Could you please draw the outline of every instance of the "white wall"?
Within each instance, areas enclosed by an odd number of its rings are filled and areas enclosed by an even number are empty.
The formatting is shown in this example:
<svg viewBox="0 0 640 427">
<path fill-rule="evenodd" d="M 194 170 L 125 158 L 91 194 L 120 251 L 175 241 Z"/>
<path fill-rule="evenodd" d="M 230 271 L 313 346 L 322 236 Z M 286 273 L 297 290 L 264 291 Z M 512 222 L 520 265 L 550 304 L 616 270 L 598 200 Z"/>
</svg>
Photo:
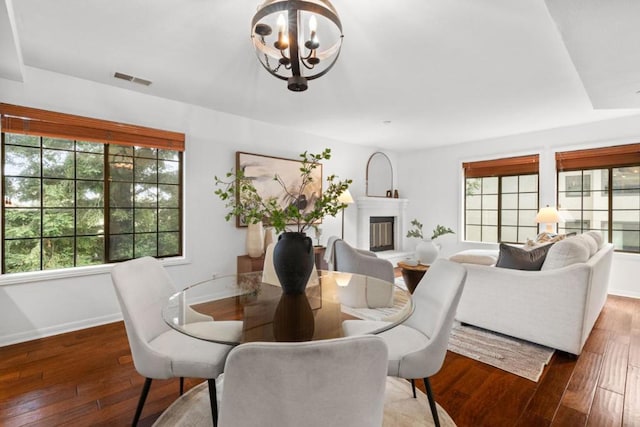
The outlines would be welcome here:
<svg viewBox="0 0 640 427">
<path fill-rule="evenodd" d="M 301 151 L 320 152 L 326 147 L 332 148 L 332 160 L 323 163 L 323 176 L 334 173 L 341 177 L 355 180 L 350 190 L 354 197 L 363 196 L 365 191 L 365 171 L 368 158 L 375 148 L 345 144 L 202 108 L 27 67 L 23 83 L 0 79 L 0 102 L 8 103 L 186 133 L 185 172 L 185 262 L 168 265 L 168 269 L 178 288 L 209 278 L 213 273 L 235 273 L 236 256 L 245 253 L 244 244 L 245 230 L 224 221 L 224 205 L 214 196 L 213 176 L 223 174 L 235 166 L 235 151 L 244 151 L 296 159 Z M 120 310 L 113 292 L 108 267 L 100 267 L 92 275 L 42 278 L 42 274 L 33 276 L 25 283 L 14 283 L 15 275 L 0 276 L 0 345 L 17 342 L 120 319 Z M 354 206 L 345 211 L 345 238 L 356 241 L 356 210 Z M 322 242 L 332 235 L 340 235 L 341 222 L 339 217 L 324 220 Z"/>
<path fill-rule="evenodd" d="M 556 191 L 555 152 L 560 151 L 640 142 L 640 119 L 636 116 L 630 117 L 489 140 L 471 142 L 453 146 L 430 149 L 418 152 L 406 152 L 398 155 L 400 192 L 411 201 L 408 212 L 409 219 L 417 218 L 425 224 L 425 230 L 432 230 L 437 223 L 451 227 L 456 233 L 438 239 L 442 245 L 441 256 L 447 256 L 464 249 L 494 247 L 498 245 L 467 242 L 463 242 L 463 179 L 462 162 L 530 154 L 540 154 L 540 205 L 555 205 Z M 609 292 L 613 294 L 640 297 L 640 255 L 615 253 Z M 415 247 L 415 241 L 408 247 Z"/>
</svg>

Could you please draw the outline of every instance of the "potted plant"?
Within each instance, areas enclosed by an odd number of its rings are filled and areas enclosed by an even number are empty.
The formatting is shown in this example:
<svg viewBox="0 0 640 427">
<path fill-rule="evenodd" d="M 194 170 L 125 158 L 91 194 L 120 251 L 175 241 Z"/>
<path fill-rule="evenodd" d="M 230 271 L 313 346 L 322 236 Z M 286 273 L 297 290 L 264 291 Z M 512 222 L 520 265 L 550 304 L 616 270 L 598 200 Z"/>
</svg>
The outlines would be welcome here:
<svg viewBox="0 0 640 427">
<path fill-rule="evenodd" d="M 411 220 L 412 229 L 407 232 L 407 238 L 419 238 L 421 240 L 416 247 L 416 257 L 421 264 L 430 265 L 437 258 L 439 251 L 439 246 L 432 241 L 445 234 L 454 234 L 454 231 L 447 227 L 437 224 L 433 231 L 430 239 L 425 239 L 423 232 L 423 224 L 416 219 Z"/>
<path fill-rule="evenodd" d="M 311 205 L 304 195 L 305 189 L 313 180 L 312 172 L 319 166 L 321 161 L 331 159 L 331 150 L 327 148 L 319 154 L 311 154 L 306 151 L 300 154 L 300 184 L 292 190 L 276 173 L 274 178 L 281 186 L 291 202 L 285 206 L 280 205 L 274 198 L 265 199 L 260 196 L 251 181 L 245 177 L 242 171 L 232 171 L 226 174 L 226 180 L 215 177 L 216 190 L 215 194 L 223 201 L 228 209 L 225 219 L 229 220 L 234 216 L 239 216 L 246 221 L 263 221 L 273 227 L 280 234 L 274 252 L 274 266 L 285 293 L 303 293 L 314 263 L 313 242 L 305 233 L 325 216 L 335 216 L 348 205 L 340 202 L 339 197 L 352 183 L 352 179 L 338 180 L 337 175 L 330 175 L 326 178 L 327 186 L 322 193 Z"/>
</svg>

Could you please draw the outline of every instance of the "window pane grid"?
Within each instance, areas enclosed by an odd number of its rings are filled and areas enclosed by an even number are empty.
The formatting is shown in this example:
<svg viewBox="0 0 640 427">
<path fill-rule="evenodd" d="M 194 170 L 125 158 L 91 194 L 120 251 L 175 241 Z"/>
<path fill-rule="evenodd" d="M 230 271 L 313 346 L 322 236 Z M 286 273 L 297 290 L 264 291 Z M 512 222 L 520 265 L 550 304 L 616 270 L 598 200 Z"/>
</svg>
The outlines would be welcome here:
<svg viewBox="0 0 640 427">
<path fill-rule="evenodd" d="M 538 210 L 538 174 L 524 174 L 520 175 L 508 175 L 496 177 L 465 178 L 465 239 L 472 241 L 523 243 L 529 237 L 535 237 L 537 233 L 537 227 L 533 221 Z M 488 190 L 492 194 L 485 194 Z"/>
<path fill-rule="evenodd" d="M 102 144 L 64 139 L 21 135 L 4 132 L 2 136 L 3 188 L 3 233 L 2 272 L 9 273 L 44 270 L 101 264 L 115 260 L 124 260 L 144 255 L 161 256 L 181 255 L 181 153 L 164 150 Z M 133 192 L 134 172 L 139 177 L 147 198 L 142 200 L 138 208 Z M 110 171 L 121 167 L 125 171 L 112 184 Z M 105 238 L 110 229 L 123 235 L 122 239 Z M 151 213 L 138 216 L 136 224 L 136 210 L 143 207 Z M 112 202 L 125 199 L 123 206 L 113 206 Z M 143 163 L 138 170 L 133 170 L 136 161 Z M 162 202 L 157 196 L 162 186 Z M 113 190 L 122 192 L 118 197 Z M 110 247 L 115 240 L 114 249 Z"/>
<path fill-rule="evenodd" d="M 582 232 L 593 230 L 602 232 L 606 239 L 614 244 L 615 250 L 636 253 L 640 253 L 640 164 L 620 166 L 614 165 L 604 168 L 562 171 L 558 172 L 558 193 L 559 207 L 564 207 L 569 218 L 559 229 L 565 232 Z"/>
</svg>

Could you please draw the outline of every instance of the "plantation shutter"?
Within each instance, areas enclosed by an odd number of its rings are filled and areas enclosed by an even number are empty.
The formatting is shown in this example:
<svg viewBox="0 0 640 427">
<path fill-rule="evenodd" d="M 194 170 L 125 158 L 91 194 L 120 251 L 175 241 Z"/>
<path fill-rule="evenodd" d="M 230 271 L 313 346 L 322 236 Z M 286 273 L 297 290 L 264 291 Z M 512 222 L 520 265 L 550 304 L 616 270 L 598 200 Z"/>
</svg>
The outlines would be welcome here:
<svg viewBox="0 0 640 427">
<path fill-rule="evenodd" d="M 0 103 L 0 114 L 2 130 L 4 132 L 86 141 L 100 143 L 110 143 L 124 145 L 180 151 L 185 151 L 185 134 L 126 124 L 56 112 L 8 104 Z"/>
<path fill-rule="evenodd" d="M 580 150 L 561 152 L 556 152 L 556 169 L 559 171 L 585 169 L 615 166 L 635 165 L 640 164 L 640 143 L 635 144 Z"/>
<path fill-rule="evenodd" d="M 465 178 L 471 178 L 514 175 L 529 174 L 538 173 L 539 165 L 539 155 L 532 155 L 481 161 L 463 163 L 463 167 L 465 174 Z"/>
</svg>

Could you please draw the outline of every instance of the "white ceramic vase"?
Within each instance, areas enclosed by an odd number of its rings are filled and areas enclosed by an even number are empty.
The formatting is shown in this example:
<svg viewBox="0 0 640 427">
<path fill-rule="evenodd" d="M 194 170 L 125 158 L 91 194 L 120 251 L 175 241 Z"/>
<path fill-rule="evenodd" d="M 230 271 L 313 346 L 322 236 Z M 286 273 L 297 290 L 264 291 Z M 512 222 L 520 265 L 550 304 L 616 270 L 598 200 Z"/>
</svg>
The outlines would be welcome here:
<svg viewBox="0 0 640 427">
<path fill-rule="evenodd" d="M 267 248 L 270 244 L 274 243 L 274 235 L 273 228 L 271 227 L 268 227 L 264 228 L 264 248 L 265 252 Z"/>
<path fill-rule="evenodd" d="M 431 240 L 422 240 L 417 244 L 416 249 L 416 258 L 419 260 L 420 264 L 427 265 L 431 265 L 435 261 L 438 256 L 439 252 L 439 247 Z"/>
<path fill-rule="evenodd" d="M 252 258 L 258 258 L 262 256 L 264 252 L 264 231 L 262 222 L 255 224 L 248 224 L 248 227 L 246 235 L 246 246 L 247 254 Z"/>
</svg>

